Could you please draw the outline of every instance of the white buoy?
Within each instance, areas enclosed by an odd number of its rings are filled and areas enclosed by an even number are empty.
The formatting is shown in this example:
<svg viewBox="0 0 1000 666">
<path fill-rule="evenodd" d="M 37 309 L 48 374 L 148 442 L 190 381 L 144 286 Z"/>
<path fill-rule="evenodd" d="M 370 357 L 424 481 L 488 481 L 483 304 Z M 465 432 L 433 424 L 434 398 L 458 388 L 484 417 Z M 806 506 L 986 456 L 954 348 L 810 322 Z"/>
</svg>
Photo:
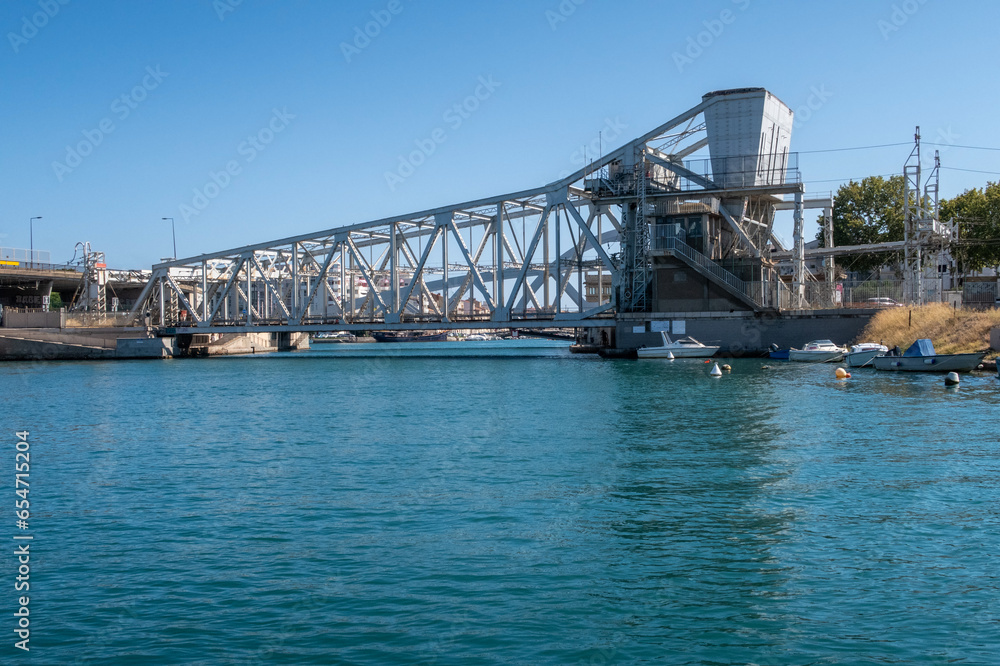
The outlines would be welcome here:
<svg viewBox="0 0 1000 666">
<path fill-rule="evenodd" d="M 951 372 L 946 375 L 945 381 L 945 386 L 957 386 L 960 382 L 960 378 L 957 372 Z"/>
<path fill-rule="evenodd" d="M 675 357 L 672 352 L 668 350 L 666 358 L 669 360 L 675 360 Z"/>
<path fill-rule="evenodd" d="M 716 362 L 710 372 L 710 376 L 715 377 L 722 377 L 722 372 L 717 362 Z"/>
</svg>

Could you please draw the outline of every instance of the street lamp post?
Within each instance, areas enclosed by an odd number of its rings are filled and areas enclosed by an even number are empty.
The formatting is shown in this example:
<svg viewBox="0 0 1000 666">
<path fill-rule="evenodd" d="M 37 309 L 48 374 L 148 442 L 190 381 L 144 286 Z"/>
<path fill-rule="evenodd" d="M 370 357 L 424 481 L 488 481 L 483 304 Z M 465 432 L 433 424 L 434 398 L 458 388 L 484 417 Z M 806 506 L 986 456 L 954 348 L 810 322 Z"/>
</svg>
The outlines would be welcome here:
<svg viewBox="0 0 1000 666">
<path fill-rule="evenodd" d="M 172 235 L 173 243 L 173 259 L 177 259 L 176 240 L 174 221 L 174 218 L 170 217 L 164 217 L 160 219 L 165 221 L 168 220 L 171 222 Z"/>
<path fill-rule="evenodd" d="M 33 221 L 36 219 L 44 219 L 40 216 L 39 216 L 29 218 L 29 233 L 30 237 L 29 260 L 29 264 L 32 268 L 34 264 L 33 247 Z"/>
</svg>

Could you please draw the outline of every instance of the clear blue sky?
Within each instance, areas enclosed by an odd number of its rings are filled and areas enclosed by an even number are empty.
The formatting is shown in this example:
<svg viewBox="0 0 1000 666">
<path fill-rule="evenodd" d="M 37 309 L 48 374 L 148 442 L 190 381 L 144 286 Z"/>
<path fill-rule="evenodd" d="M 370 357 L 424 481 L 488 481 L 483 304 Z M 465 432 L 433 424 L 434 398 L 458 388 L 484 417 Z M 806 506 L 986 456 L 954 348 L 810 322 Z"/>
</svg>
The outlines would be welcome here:
<svg viewBox="0 0 1000 666">
<path fill-rule="evenodd" d="M 706 91 L 763 85 L 794 109 L 817 107 L 799 115 L 792 142 L 810 193 L 835 190 L 839 180 L 900 172 L 909 147 L 810 154 L 804 151 L 912 141 L 914 125 L 921 125 L 925 141 L 999 147 L 996 26 L 1000 23 L 1000 3 L 880 0 L 817 3 L 740 0 L 697 2 L 578 0 L 492 3 L 415 1 L 138 0 L 130 1 L 4 0 L 0 8 L 0 80 L 2 84 L 0 246 L 28 247 L 30 217 L 35 216 L 35 248 L 51 251 L 54 262 L 70 259 L 76 241 L 90 240 L 113 267 L 145 267 L 172 254 L 168 216 L 176 219 L 178 253 L 181 257 L 542 185 L 577 167 L 575 153 L 610 124 L 625 127 L 615 146 L 696 105 Z M 384 174 L 437 129 L 445 139 L 414 173 L 390 188 Z M 944 166 L 1000 172 L 1000 153 L 949 148 L 941 154 Z M 1000 176 L 945 169 L 941 194 L 950 196 Z M 477 110 L 464 118 L 448 114 L 449 108 L 475 92 L 481 79 L 492 82 Z M 368 43 L 355 39 L 374 13 L 386 23 Z M 86 157 L 69 155 L 82 143 Z M 195 201 L 206 188 L 215 198 Z"/>
</svg>

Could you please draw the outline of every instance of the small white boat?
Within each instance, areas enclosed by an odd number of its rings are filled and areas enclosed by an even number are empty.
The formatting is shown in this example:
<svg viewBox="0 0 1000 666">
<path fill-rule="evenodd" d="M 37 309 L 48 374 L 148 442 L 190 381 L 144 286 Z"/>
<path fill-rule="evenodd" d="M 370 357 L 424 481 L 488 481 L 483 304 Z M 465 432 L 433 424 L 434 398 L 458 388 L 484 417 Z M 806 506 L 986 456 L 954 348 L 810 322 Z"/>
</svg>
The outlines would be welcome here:
<svg viewBox="0 0 1000 666">
<path fill-rule="evenodd" d="M 847 352 L 846 349 L 838 346 L 829 340 L 815 340 L 804 345 L 802 349 L 791 348 L 789 351 L 789 361 L 820 363 L 827 362 L 837 362 L 842 360 Z"/>
<path fill-rule="evenodd" d="M 487 335 L 478 333 L 474 333 L 469 335 L 465 337 L 465 341 L 487 341 L 491 339 Z"/>
<path fill-rule="evenodd" d="M 705 358 L 713 356 L 721 348 L 717 346 L 707 346 L 688 336 L 673 341 L 666 333 L 661 331 L 662 345 L 653 347 L 642 347 L 637 350 L 638 358 L 668 358 L 668 354 L 672 354 L 674 358 Z"/>
<path fill-rule="evenodd" d="M 862 343 L 851 346 L 846 356 L 846 360 L 849 367 L 862 367 L 871 366 L 874 358 L 889 351 L 885 345 L 873 343 Z"/>
<path fill-rule="evenodd" d="M 347 341 L 354 341 L 355 336 L 351 333 L 346 331 L 339 331 L 335 332 L 322 332 L 315 334 L 312 338 L 312 342 L 319 343 L 339 343 Z"/>
</svg>

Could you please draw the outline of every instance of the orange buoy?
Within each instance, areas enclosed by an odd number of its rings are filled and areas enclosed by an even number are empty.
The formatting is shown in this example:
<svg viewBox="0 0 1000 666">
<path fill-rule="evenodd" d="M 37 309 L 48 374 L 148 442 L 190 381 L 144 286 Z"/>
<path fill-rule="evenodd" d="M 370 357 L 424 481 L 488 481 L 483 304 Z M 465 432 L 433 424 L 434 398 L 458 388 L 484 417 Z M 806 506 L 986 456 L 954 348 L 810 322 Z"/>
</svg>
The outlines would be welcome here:
<svg viewBox="0 0 1000 666">
<path fill-rule="evenodd" d="M 846 379 L 852 377 L 844 368 L 838 367 L 835 372 L 836 379 Z"/>
</svg>

